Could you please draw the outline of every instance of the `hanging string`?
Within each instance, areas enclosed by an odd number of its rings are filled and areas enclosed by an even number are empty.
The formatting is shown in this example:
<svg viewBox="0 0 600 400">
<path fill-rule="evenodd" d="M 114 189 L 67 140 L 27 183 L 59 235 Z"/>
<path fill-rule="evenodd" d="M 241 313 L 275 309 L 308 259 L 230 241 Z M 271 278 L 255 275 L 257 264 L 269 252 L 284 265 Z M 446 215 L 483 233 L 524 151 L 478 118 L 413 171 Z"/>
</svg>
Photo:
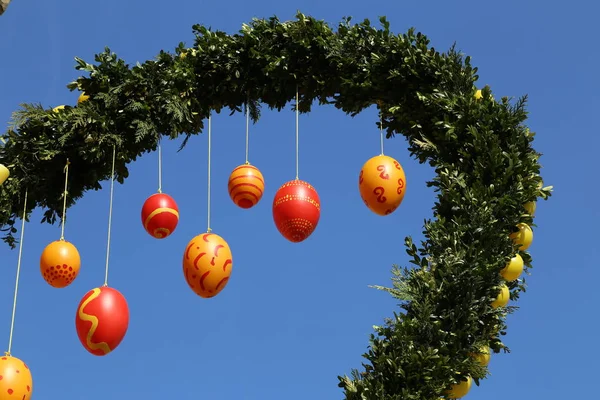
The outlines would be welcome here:
<svg viewBox="0 0 600 400">
<path fill-rule="evenodd" d="M 17 268 L 15 286 L 13 304 L 11 323 L 10 327 L 9 342 L 7 352 L 5 352 L 5 356 L 11 356 L 12 342 L 13 338 L 15 317 L 16 311 L 18 290 L 19 284 L 20 273 L 22 258 L 22 253 L 24 237 L 24 230 L 25 226 L 27 205 L 28 196 L 28 192 L 26 189 L 24 199 L 24 206 L 23 210 L 21 231 L 20 238 Z"/>
<path fill-rule="evenodd" d="M 246 142 L 245 153 L 246 159 L 245 164 L 249 166 L 249 90 L 248 92 L 246 106 Z"/>
<path fill-rule="evenodd" d="M 298 86 L 296 86 L 296 180 L 300 179 L 299 178 L 299 101 Z"/>
<path fill-rule="evenodd" d="M 162 150 L 160 142 L 160 138 L 159 140 L 158 149 L 158 193 L 162 193 Z"/>
<path fill-rule="evenodd" d="M 208 123 L 208 168 L 207 191 L 208 195 L 207 204 L 207 232 L 210 233 L 211 231 L 210 223 L 211 211 L 211 115 L 209 112 Z"/>
<path fill-rule="evenodd" d="M 68 178 L 70 161 L 67 158 L 66 164 L 64 169 L 65 175 L 65 182 L 63 196 L 63 209 L 62 218 L 61 235 L 60 240 L 63 241 L 65 240 L 64 235 L 65 230 L 66 210 L 67 201 L 68 189 Z"/>
<path fill-rule="evenodd" d="M 384 114 L 380 113 L 380 143 L 381 155 L 384 155 L 384 141 L 383 122 L 383 115 Z"/>
<path fill-rule="evenodd" d="M 114 144 L 113 147 L 112 163 L 111 182 L 110 196 L 109 211 L 108 232 L 106 258 L 105 273 L 104 287 L 108 286 L 109 261 L 110 252 L 112 220 L 113 208 L 114 184 L 114 180 L 116 153 L 116 147 Z"/>
</svg>

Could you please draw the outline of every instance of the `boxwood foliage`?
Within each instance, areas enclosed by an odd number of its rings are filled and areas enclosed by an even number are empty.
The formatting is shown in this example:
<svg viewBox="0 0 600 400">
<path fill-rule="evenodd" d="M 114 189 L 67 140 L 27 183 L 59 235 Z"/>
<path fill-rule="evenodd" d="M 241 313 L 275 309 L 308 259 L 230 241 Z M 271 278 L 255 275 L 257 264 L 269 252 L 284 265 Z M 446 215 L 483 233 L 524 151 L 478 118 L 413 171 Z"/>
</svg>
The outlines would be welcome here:
<svg viewBox="0 0 600 400">
<path fill-rule="evenodd" d="M 324 22 L 298 12 L 295 20 L 255 19 L 234 35 L 195 24 L 195 44 L 189 48 L 180 43 L 173 52 L 162 51 L 152 60 L 131 66 L 108 49 L 96 55 L 94 65 L 76 57 L 76 68 L 86 74 L 67 86 L 91 96 L 87 101 L 55 111 L 38 104 L 24 104 L 14 113 L 11 126 L 1 137 L 0 162 L 11 169 L 11 177 L 0 189 L 0 223 L 4 232 L 3 240 L 11 247 L 16 245 L 14 224 L 22 211 L 25 189 L 29 196 L 28 212 L 39 207 L 44 209 L 43 222 L 54 224 L 62 208 L 63 170 L 67 158 L 71 160 L 68 206 L 72 205 L 88 191 L 101 189 L 100 182 L 111 177 L 112 146 L 117 146 L 116 179 L 122 183 L 128 176 L 127 165 L 145 153 L 156 150 L 160 139 L 184 137 L 183 146 L 191 136 L 203 132 L 209 112 L 240 112 L 247 103 L 253 121 L 258 121 L 262 105 L 279 111 L 294 101 L 297 87 L 300 95 L 299 110 L 306 114 L 314 104 L 330 104 L 352 116 L 378 103 L 387 139 L 401 133 L 408 139 L 410 155 L 434 168 L 437 176 L 428 183 L 437 194 L 432 217 L 424 222 L 424 238 L 418 246 L 408 237 L 404 240 L 412 267 L 394 267 L 391 288 L 379 287 L 399 299 L 399 309 L 381 326 L 375 326 L 362 367 L 338 379 L 346 399 L 438 399 L 451 385 L 471 375 L 477 384 L 488 372 L 472 359 L 481 346 L 490 346 L 494 353 L 508 350 L 501 338 L 506 333 L 505 317 L 514 307 L 491 309 L 501 283 L 499 272 L 519 250 L 508 236 L 518 223 L 534 223 L 522 204 L 550 196 L 551 187 L 543 187 L 538 154 L 532 147 L 533 135 L 526 126 L 526 98 L 495 100 L 487 86 L 476 96 L 477 69 L 454 48 L 442 53 L 429 46 L 429 38 L 411 28 L 406 34 L 393 34 L 385 17 L 378 29 L 367 20 L 354 25 L 347 17 L 334 30 Z M 509 283 L 513 303 L 526 286 L 523 279 Z M 520 252 L 529 271 L 532 257 L 526 252 Z"/>
</svg>

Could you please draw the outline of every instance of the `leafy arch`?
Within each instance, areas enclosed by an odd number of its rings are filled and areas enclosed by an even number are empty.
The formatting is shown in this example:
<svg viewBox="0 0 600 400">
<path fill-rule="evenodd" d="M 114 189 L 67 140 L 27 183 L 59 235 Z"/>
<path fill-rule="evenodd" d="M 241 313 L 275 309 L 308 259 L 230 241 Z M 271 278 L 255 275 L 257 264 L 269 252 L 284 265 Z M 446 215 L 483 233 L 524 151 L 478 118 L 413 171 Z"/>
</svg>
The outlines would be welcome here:
<svg viewBox="0 0 600 400">
<path fill-rule="evenodd" d="M 0 149 L 0 162 L 11 167 L 11 179 L 2 186 L 0 194 L 0 219 L 6 244 L 15 246 L 14 225 L 23 204 L 23 189 L 29 188 L 30 211 L 40 206 L 45 209 L 43 222 L 54 223 L 62 206 L 62 171 L 66 157 L 79 166 L 71 174 L 69 207 L 87 191 L 101 189 L 100 181 L 110 178 L 112 144 L 118 147 L 116 178 L 121 184 L 128 175 L 127 164 L 157 148 L 159 137 L 173 138 L 201 133 L 210 110 L 240 112 L 248 99 L 252 120 L 258 121 L 262 104 L 279 111 L 294 99 L 297 85 L 300 91 L 300 112 L 309 112 L 314 102 L 331 105 L 353 116 L 372 104 L 379 104 L 388 138 L 400 133 L 408 137 L 410 155 L 434 168 L 437 175 L 429 184 L 438 192 L 432 219 L 424 224 L 425 240 L 418 246 L 406 237 L 406 250 L 416 268 L 394 268 L 393 287 L 386 290 L 402 301 L 400 311 L 373 333 L 362 370 L 338 379 L 347 399 L 436 399 L 451 385 L 469 374 L 478 382 L 487 372 L 472 359 L 480 345 L 489 345 L 495 353 L 507 349 L 500 338 L 505 332 L 504 316 L 513 308 L 491 309 L 490 302 L 497 296 L 501 269 L 518 250 L 508 236 L 514 226 L 522 222 L 532 225 L 532 216 L 523 211 L 523 203 L 550 196 L 550 188 L 542 188 L 538 153 L 532 147 L 533 135 L 526 126 L 525 97 L 511 103 L 507 97 L 495 102 L 488 87 L 476 96 L 477 69 L 453 48 L 443 54 L 430 47 L 428 38 L 412 29 L 401 35 L 393 34 L 385 17 L 380 19 L 382 28 L 373 27 L 368 20 L 352 25 L 349 18 L 342 21 L 335 31 L 324 22 L 299 13 L 295 21 L 281 22 L 276 18 L 253 20 L 233 36 L 195 24 L 195 44 L 189 49 L 180 43 L 173 54 L 161 51 L 155 59 L 130 67 L 107 48 L 95 57 L 95 65 L 76 58 L 77 69 L 88 73 L 67 86 L 87 93 L 89 100 L 57 112 L 27 103 L 13 115 L 13 125 L 1 137 L 7 142 Z M 523 281 L 509 283 L 513 301 L 525 286 Z M 520 251 L 527 268 L 531 267 L 531 256 Z"/>
</svg>

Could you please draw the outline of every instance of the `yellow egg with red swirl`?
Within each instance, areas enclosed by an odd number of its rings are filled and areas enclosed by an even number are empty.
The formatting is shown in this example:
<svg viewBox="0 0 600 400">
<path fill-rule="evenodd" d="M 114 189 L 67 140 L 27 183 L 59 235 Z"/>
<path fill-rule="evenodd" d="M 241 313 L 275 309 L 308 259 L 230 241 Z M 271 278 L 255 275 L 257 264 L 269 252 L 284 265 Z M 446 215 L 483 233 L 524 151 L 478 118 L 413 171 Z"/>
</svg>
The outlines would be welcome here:
<svg viewBox="0 0 600 400">
<path fill-rule="evenodd" d="M 228 183 L 228 188 L 229 196 L 236 205 L 244 209 L 248 209 L 256 205 L 261 199 L 265 190 L 264 178 L 259 169 L 249 164 L 244 164 L 235 168 L 230 175 Z"/>
<path fill-rule="evenodd" d="M 213 233 L 206 233 L 194 237 L 187 245 L 183 259 L 183 271 L 185 279 L 190 288 L 199 296 L 205 298 L 210 298 L 215 296 L 221 292 L 227 284 L 231 274 L 232 268 L 232 254 L 229 246 L 223 238 Z"/>
<path fill-rule="evenodd" d="M 21 360 L 15 357 L 7 355 L 0 357 L 0 400 L 30 400 L 33 389 L 32 375 L 27 365 Z"/>
<path fill-rule="evenodd" d="M 404 171 L 402 167 L 398 161 L 388 156 L 382 155 L 378 155 L 368 160 L 363 166 L 359 175 L 359 189 L 362 200 L 370 210 L 379 215 L 388 215 L 395 211 L 400 205 L 404 199 L 406 188 L 406 179 Z"/>
<path fill-rule="evenodd" d="M 76 278 L 80 270 L 81 261 L 79 252 L 73 244 L 64 240 L 59 240 L 51 243 L 44 249 L 40 258 L 40 271 L 45 281 L 54 288 L 63 288 L 71 284 Z"/>
<path fill-rule="evenodd" d="M 169 195 L 162 193 L 156 193 L 148 198 L 143 205 L 141 213 L 141 217 L 144 228 L 151 236 L 157 239 L 163 239 L 174 233 L 179 221 L 179 212 L 178 207 L 174 199 Z"/>
</svg>

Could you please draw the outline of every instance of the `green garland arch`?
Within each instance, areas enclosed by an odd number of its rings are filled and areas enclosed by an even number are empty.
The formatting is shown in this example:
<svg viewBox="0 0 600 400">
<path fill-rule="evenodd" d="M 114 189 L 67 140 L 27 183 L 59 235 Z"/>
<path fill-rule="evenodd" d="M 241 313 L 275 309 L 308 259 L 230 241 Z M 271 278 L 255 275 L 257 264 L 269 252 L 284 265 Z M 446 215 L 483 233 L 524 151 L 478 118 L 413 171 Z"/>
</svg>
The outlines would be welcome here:
<svg viewBox="0 0 600 400">
<path fill-rule="evenodd" d="M 200 133 L 210 110 L 240 112 L 249 97 L 252 120 L 258 121 L 261 103 L 279 111 L 294 99 L 297 84 L 300 91 L 300 112 L 309 112 L 315 100 L 354 115 L 374 104 L 379 104 L 388 139 L 399 132 L 408 138 L 411 156 L 432 166 L 438 175 L 428 184 L 438 192 L 432 219 L 424 223 L 425 240 L 418 247 L 407 237 L 405 246 L 415 268 L 394 268 L 393 288 L 383 288 L 400 300 L 401 311 L 374 330 L 361 372 L 353 370 L 351 376 L 338 377 L 347 399 L 438 399 L 449 386 L 471 375 L 477 384 L 488 372 L 472 358 L 481 346 L 490 346 L 494 352 L 509 351 L 500 339 L 505 333 L 505 317 L 514 307 L 494 309 L 489 305 L 497 295 L 501 279 L 499 272 L 519 250 L 508 236 L 518 223 L 534 223 L 522 204 L 551 196 L 551 187 L 542 188 L 538 153 L 532 148 L 533 134 L 524 124 L 526 99 L 495 101 L 487 87 L 476 97 L 477 69 L 453 48 L 443 54 L 430 47 L 428 38 L 412 29 L 401 35 L 391 34 L 387 19 L 381 17 L 379 30 L 367 20 L 355 25 L 345 18 L 334 32 L 325 22 L 298 13 L 295 21 L 255 19 L 233 35 L 194 25 L 195 45 L 189 49 L 180 44 L 173 54 L 161 51 L 155 59 L 131 68 L 108 49 L 95 56 L 95 66 L 77 58 L 77 69 L 89 73 L 67 86 L 89 94 L 89 100 L 57 112 L 27 103 L 13 114 L 13 125 L 1 136 L 6 143 L 0 149 L 0 162 L 11 169 L 11 177 L 0 189 L 0 219 L 6 244 L 15 247 L 14 226 L 22 209 L 24 188 L 29 188 L 30 209 L 45 208 L 43 222 L 55 223 L 62 207 L 63 169 L 67 157 L 78 167 L 71 171 L 69 207 L 87 191 L 101 189 L 100 182 L 110 177 L 112 145 L 118 146 L 116 177 L 121 184 L 128 175 L 127 165 L 145 153 L 156 150 L 160 136 L 176 138 Z M 525 287 L 524 280 L 509 283 L 513 301 Z M 520 252 L 528 270 L 532 261 L 528 252 Z"/>
</svg>

